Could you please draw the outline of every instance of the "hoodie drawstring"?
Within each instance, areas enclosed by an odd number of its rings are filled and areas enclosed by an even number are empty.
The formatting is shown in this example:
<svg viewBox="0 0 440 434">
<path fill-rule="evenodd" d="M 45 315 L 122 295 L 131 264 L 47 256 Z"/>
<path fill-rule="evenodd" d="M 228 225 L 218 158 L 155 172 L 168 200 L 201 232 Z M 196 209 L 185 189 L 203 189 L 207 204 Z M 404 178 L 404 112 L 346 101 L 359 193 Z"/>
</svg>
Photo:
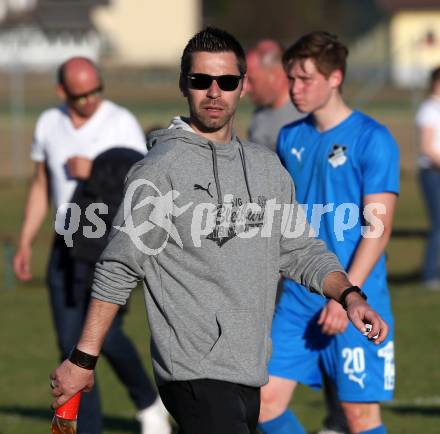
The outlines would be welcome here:
<svg viewBox="0 0 440 434">
<path fill-rule="evenodd" d="M 217 193 L 218 199 L 218 205 L 222 205 L 223 199 L 220 183 L 218 175 L 218 174 L 217 153 L 214 145 L 212 142 L 208 142 L 208 144 L 210 148 L 212 153 L 213 167 L 214 178 L 216 186 Z"/>
<path fill-rule="evenodd" d="M 218 205 L 223 205 L 223 197 L 220 183 L 218 173 L 217 152 L 214 144 L 209 141 L 208 144 L 210 148 L 212 153 L 213 167 L 214 178 L 216 186 L 217 193 L 218 199 Z M 249 197 L 250 203 L 253 202 L 248 179 L 244 150 L 242 143 L 238 137 L 236 137 L 239 144 L 239 151 L 243 170 L 245 181 L 246 186 Z"/>
<path fill-rule="evenodd" d="M 246 165 L 245 155 L 243 145 L 241 141 L 237 136 L 236 138 L 240 147 L 240 154 L 245 180 L 247 190 L 249 197 L 250 203 L 253 203 L 253 201 L 250 189 Z"/>
</svg>

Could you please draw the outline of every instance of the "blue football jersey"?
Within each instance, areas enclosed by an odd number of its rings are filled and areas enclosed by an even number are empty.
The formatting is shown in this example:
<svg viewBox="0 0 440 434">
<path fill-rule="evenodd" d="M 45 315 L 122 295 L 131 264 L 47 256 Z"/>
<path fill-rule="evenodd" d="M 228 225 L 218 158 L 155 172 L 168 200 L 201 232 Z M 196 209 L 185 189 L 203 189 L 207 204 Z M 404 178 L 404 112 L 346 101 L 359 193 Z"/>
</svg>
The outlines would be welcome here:
<svg viewBox="0 0 440 434">
<path fill-rule="evenodd" d="M 364 196 L 371 194 L 389 192 L 399 194 L 399 151 L 398 146 L 388 130 L 381 124 L 364 114 L 354 110 L 350 116 L 333 128 L 324 132 L 319 132 L 314 126 L 313 117 L 309 116 L 286 126 L 281 130 L 278 138 L 277 151 L 282 162 L 291 175 L 295 184 L 297 201 L 304 206 L 308 220 L 317 237 L 324 241 L 329 249 L 337 255 L 344 268 L 348 270 L 356 249 L 359 244 L 366 229 L 362 205 Z M 367 294 L 370 305 L 384 315 L 390 312 L 390 303 L 386 279 L 386 258 L 384 254 L 378 261 L 361 289 Z M 300 285 L 290 280 L 286 280 L 285 287 L 286 295 L 306 311 L 315 312 L 327 302 L 324 298 L 310 292 Z"/>
</svg>

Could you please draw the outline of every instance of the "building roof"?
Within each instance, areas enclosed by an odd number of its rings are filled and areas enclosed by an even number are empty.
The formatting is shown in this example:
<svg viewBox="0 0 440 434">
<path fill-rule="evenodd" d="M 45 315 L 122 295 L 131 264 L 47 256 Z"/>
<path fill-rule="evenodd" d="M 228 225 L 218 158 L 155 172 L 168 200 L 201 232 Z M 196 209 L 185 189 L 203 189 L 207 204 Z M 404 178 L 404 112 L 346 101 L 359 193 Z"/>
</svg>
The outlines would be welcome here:
<svg viewBox="0 0 440 434">
<path fill-rule="evenodd" d="M 376 0 L 378 5 L 384 10 L 388 12 L 395 12 L 401 10 L 413 10 L 440 9 L 440 0 Z"/>
<path fill-rule="evenodd" d="M 80 1 L 74 0 L 38 0 L 32 9 L 25 10 L 21 13 L 9 14 L 1 24 L 1 28 L 12 28 L 23 24 L 32 25 L 36 25 L 42 29 L 45 33 L 57 33 L 61 32 L 74 33 L 86 32 L 93 29 L 94 27 L 90 17 L 91 12 L 94 7 L 102 5 L 108 5 L 111 0 L 84 0 Z"/>
</svg>

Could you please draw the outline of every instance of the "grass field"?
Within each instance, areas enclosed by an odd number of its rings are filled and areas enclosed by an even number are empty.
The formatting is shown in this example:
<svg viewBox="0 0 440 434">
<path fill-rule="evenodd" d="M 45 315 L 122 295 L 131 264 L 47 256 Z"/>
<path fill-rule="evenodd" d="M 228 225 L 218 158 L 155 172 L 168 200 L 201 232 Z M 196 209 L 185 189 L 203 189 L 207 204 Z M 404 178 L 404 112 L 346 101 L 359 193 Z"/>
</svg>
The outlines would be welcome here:
<svg viewBox="0 0 440 434">
<path fill-rule="evenodd" d="M 51 369 L 56 366 L 58 358 L 44 281 L 44 271 L 52 233 L 51 225 L 47 221 L 35 243 L 33 262 L 34 280 L 26 286 L 13 281 L 8 265 L 12 248 L 18 235 L 27 183 L 4 180 L 0 182 L 0 239 L 2 250 L 0 270 L 0 434 L 48 434 L 51 415 L 48 376 Z M 415 279 L 421 263 L 423 243 L 420 239 L 393 239 L 388 250 L 389 269 L 395 278 L 391 288 L 396 320 L 396 354 L 397 376 L 396 400 L 384 407 L 384 417 L 389 433 L 436 434 L 440 432 L 440 350 L 439 346 L 440 326 L 437 317 L 440 310 L 440 293 L 425 291 Z M 395 218 L 396 227 L 425 228 L 427 224 L 417 186 L 415 172 L 411 170 L 412 146 L 411 108 L 408 103 L 400 104 L 392 99 L 388 105 L 380 101 L 368 107 L 368 111 L 390 126 L 401 145 L 405 169 L 402 174 L 402 192 Z M 185 112 L 184 102 L 174 88 L 166 84 L 159 87 L 145 84 L 137 93 L 129 80 L 122 77 L 118 87 L 110 93 L 113 98 L 134 110 L 144 126 L 164 124 L 173 114 Z M 138 433 L 138 427 L 134 419 L 134 408 L 106 362 L 104 358 L 97 364 L 105 416 L 105 433 L 120 434 Z M 135 290 L 126 323 L 126 329 L 140 350 L 146 366 L 150 369 L 142 294 Z M 302 387 L 296 397 L 295 410 L 311 434 L 319 428 L 324 412 L 321 394 Z M 47 81 L 26 90 L 27 107 L 23 135 L 30 144 L 33 125 L 38 112 L 47 105 L 55 102 Z M 6 107 L 0 106 L 0 162 L 1 178 L 6 179 L 11 173 L 11 158 L 7 146 L 10 135 L 10 118 Z M 243 136 L 251 111 L 250 103 L 244 103 L 238 117 L 238 130 Z M 26 162 L 24 172 L 29 175 L 30 165 Z M 0 96 L 5 96 L 5 91 L 0 89 Z"/>
<path fill-rule="evenodd" d="M 57 354 L 44 281 L 44 268 L 52 229 L 46 224 L 36 242 L 34 252 L 34 280 L 28 284 L 15 284 L 14 288 L 6 288 L 8 274 L 3 260 L 1 270 L 2 288 L 0 292 L 0 340 L 1 344 L 0 381 L 0 434 L 46 434 L 51 415 L 48 387 L 48 373 L 57 363 Z M 440 307 L 440 294 L 422 289 L 417 283 L 391 284 L 396 320 L 396 351 L 397 377 L 396 400 L 385 407 L 384 417 L 391 433 L 434 434 L 439 432 L 440 412 L 440 372 L 439 368 L 440 352 L 438 341 L 440 334 L 440 325 L 437 318 Z M 98 364 L 98 374 L 102 391 L 105 417 L 105 432 L 117 434 L 136 433 L 138 428 L 133 418 L 134 410 L 124 390 L 120 385 L 104 359 Z M 2 234 L 10 234 L 12 240 L 16 238 L 22 205 L 25 197 L 25 184 L 1 183 L 0 188 L 0 200 L 2 204 L 0 216 Z M 393 239 L 389 251 L 389 267 L 394 274 L 400 275 L 417 270 L 420 263 L 422 244 L 420 240 L 409 241 Z M 423 220 L 417 191 L 413 178 L 408 175 L 403 178 L 402 195 L 397 212 L 396 220 L 401 226 L 410 227 Z M 133 338 L 141 352 L 146 365 L 150 368 L 147 350 L 147 336 L 145 332 L 145 316 L 141 291 L 135 291 L 126 323 L 126 330 Z M 302 388 L 297 396 L 295 407 L 297 414 L 311 433 L 318 429 L 323 413 L 321 394 Z"/>
</svg>

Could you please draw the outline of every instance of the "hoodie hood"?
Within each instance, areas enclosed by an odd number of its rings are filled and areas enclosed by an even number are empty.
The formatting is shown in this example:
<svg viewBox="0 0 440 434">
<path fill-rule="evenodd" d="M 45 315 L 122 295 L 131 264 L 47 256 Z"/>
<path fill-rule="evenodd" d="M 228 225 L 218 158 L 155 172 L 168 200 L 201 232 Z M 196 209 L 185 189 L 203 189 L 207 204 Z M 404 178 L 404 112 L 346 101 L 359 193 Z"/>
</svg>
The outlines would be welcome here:
<svg viewBox="0 0 440 434">
<path fill-rule="evenodd" d="M 176 116 L 171 119 L 170 124 L 167 128 L 153 131 L 148 135 L 147 139 L 148 147 L 150 148 L 161 144 L 170 140 L 180 140 L 191 145 L 194 145 L 199 148 L 200 153 L 210 158 L 211 146 L 208 144 L 211 143 L 215 147 L 218 157 L 232 160 L 236 157 L 240 142 L 240 140 L 233 131 L 231 142 L 227 143 L 219 143 L 208 139 L 196 133 L 189 124 L 189 118 L 181 116 Z M 203 150 L 207 151 L 209 152 L 203 152 Z"/>
<path fill-rule="evenodd" d="M 250 202 L 252 202 L 252 197 L 246 167 L 246 159 L 243 144 L 233 130 L 231 142 L 227 143 L 220 143 L 212 141 L 196 133 L 189 124 L 189 118 L 177 116 L 172 118 L 169 126 L 165 129 L 156 130 L 150 133 L 147 138 L 148 148 L 155 146 L 160 146 L 160 144 L 172 140 L 178 140 L 187 144 L 193 146 L 192 150 L 213 160 L 213 172 L 216 185 L 218 204 L 222 206 L 223 200 L 223 195 L 219 179 L 217 158 L 224 158 L 232 160 L 238 157 L 240 157 Z"/>
<path fill-rule="evenodd" d="M 167 129 L 180 129 L 194 133 L 196 133 L 195 132 L 191 126 L 189 125 L 190 119 L 186 117 L 180 116 L 176 116 L 171 119 L 171 120 L 170 124 Z"/>
</svg>

